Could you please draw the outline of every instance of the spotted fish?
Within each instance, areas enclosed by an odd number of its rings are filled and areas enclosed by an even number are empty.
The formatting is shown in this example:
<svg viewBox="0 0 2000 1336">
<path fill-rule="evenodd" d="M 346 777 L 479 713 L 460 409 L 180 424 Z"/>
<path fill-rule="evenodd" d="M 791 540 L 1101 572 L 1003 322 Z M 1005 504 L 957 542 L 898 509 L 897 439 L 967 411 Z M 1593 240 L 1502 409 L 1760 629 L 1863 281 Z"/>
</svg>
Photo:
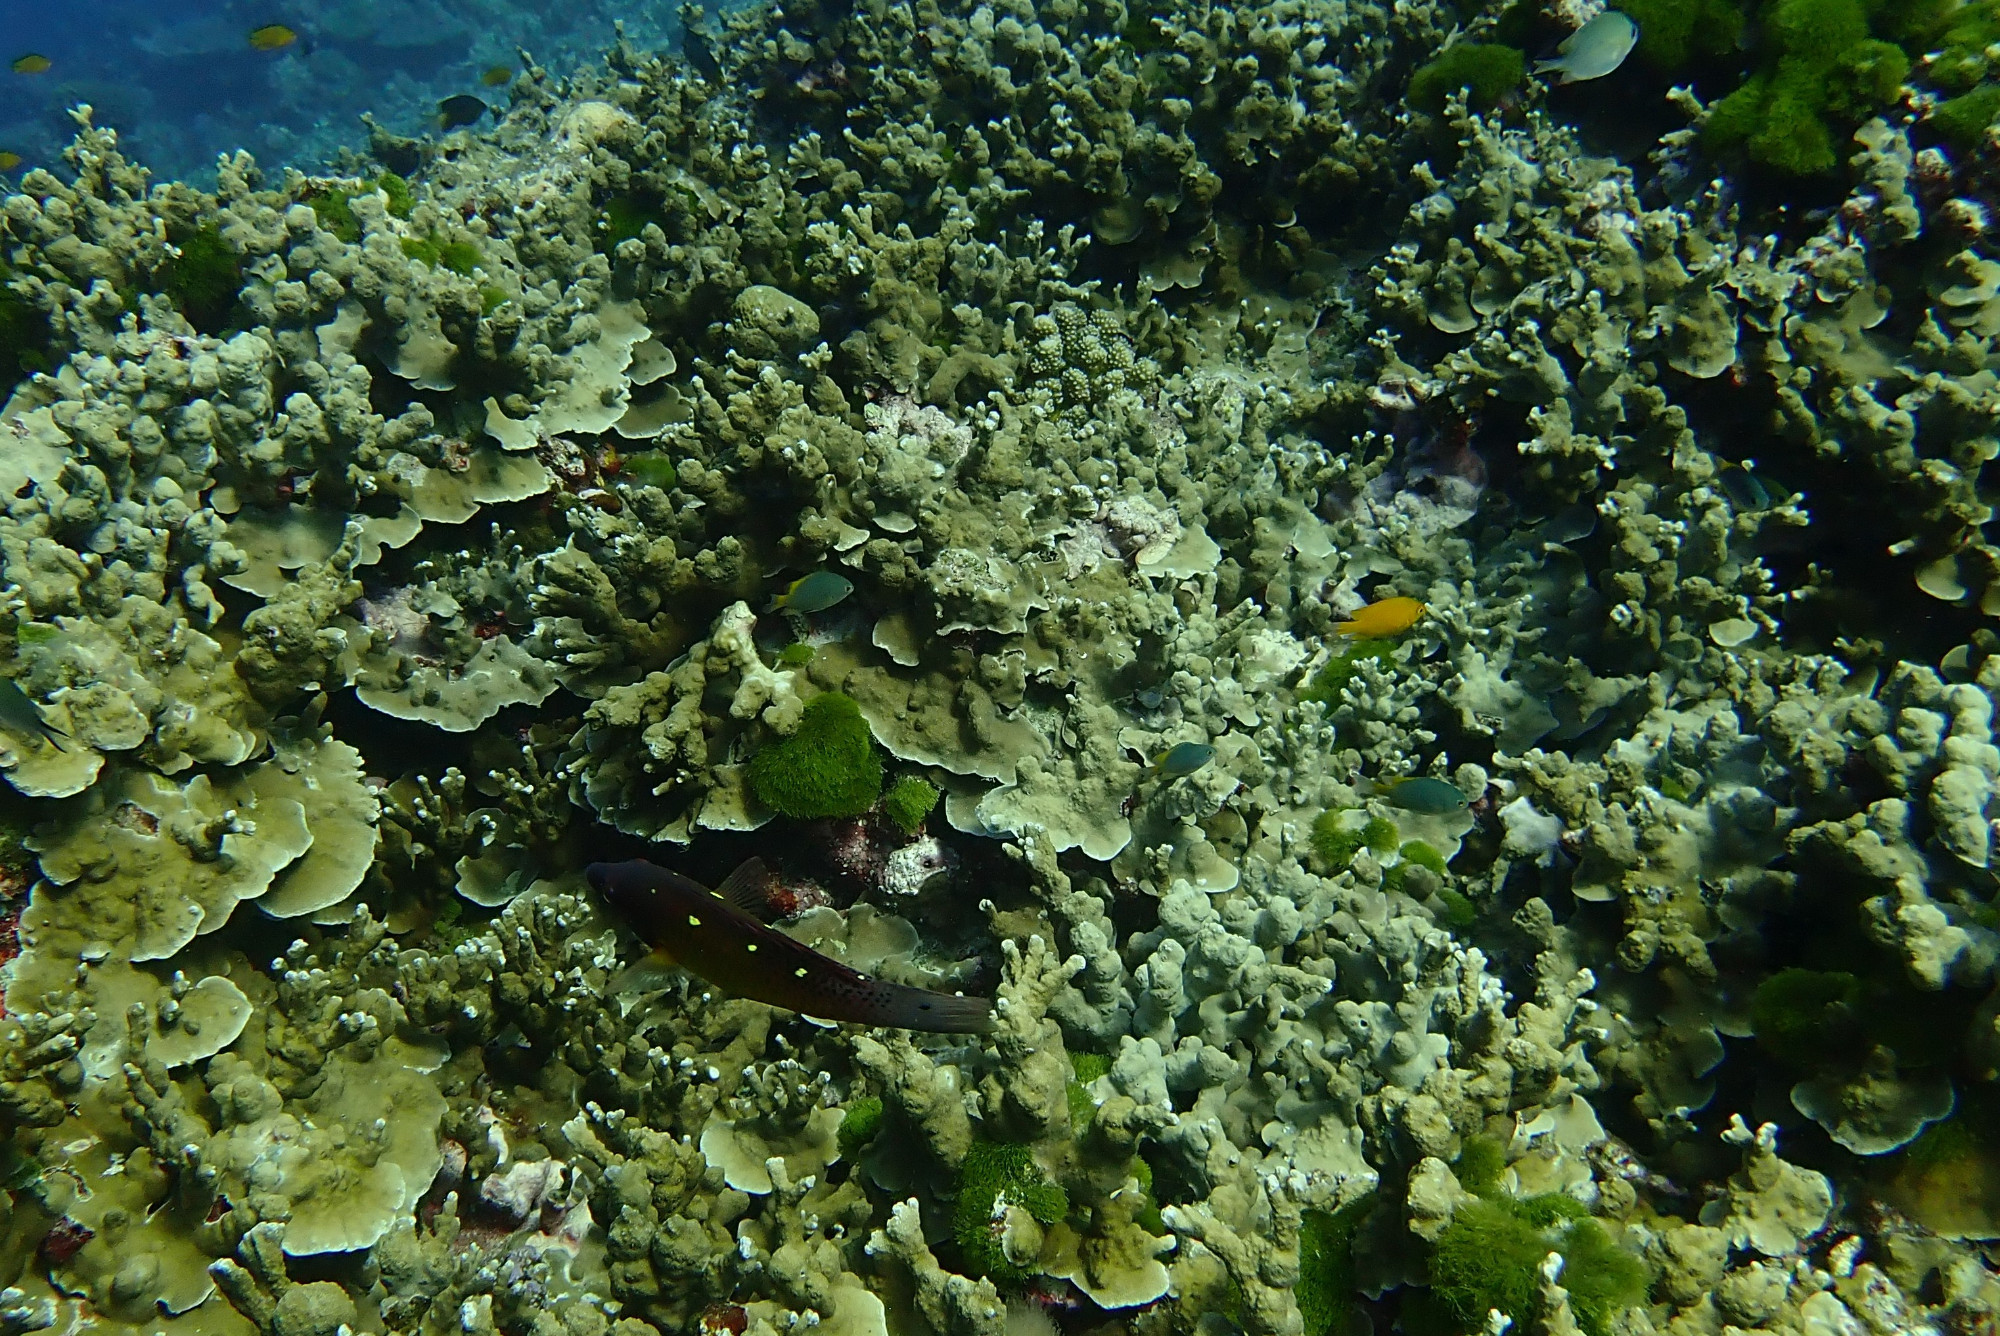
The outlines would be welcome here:
<svg viewBox="0 0 2000 1336">
<path fill-rule="evenodd" d="M 987 998 L 946 994 L 873 979 L 781 933 L 763 921 L 770 912 L 763 861 L 753 858 L 741 865 L 715 890 L 644 860 L 591 864 L 585 872 L 592 886 L 653 948 L 629 973 L 640 979 L 677 964 L 728 992 L 818 1018 L 869 1026 L 955 1033 L 982 1033 L 993 1028 L 993 1003 Z"/>
</svg>

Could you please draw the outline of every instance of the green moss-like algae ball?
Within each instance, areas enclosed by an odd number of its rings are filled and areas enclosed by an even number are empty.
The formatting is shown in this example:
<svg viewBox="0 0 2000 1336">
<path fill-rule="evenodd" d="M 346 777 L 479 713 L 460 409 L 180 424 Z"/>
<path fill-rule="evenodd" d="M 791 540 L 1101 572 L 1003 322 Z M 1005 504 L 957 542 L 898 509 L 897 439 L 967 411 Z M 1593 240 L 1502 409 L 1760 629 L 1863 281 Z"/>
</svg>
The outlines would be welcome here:
<svg viewBox="0 0 2000 1336">
<path fill-rule="evenodd" d="M 407 180 L 393 172 L 385 171 L 376 180 L 376 185 L 387 199 L 386 209 L 389 214 L 399 219 L 408 219 L 415 203 Z"/>
<path fill-rule="evenodd" d="M 884 1109 L 883 1101 L 878 1097 L 869 1096 L 855 1100 L 846 1109 L 836 1135 L 842 1155 L 850 1158 L 874 1138 L 879 1131 Z"/>
<path fill-rule="evenodd" d="M 470 242 L 458 241 L 440 241 L 433 235 L 422 238 L 406 237 L 401 239 L 400 245 L 405 255 L 434 268 L 442 268 L 469 278 L 477 266 L 480 256 L 477 247 Z M 506 300 L 505 293 L 500 293 L 501 301 Z"/>
<path fill-rule="evenodd" d="M 1310 840 L 1311 852 L 1320 872 L 1331 875 L 1345 869 L 1363 844 L 1361 831 L 1344 829 L 1341 818 L 1345 809 L 1328 809 L 1320 814 L 1313 822 Z"/>
<path fill-rule="evenodd" d="M 920 777 L 904 776 L 896 781 L 884 798 L 884 811 L 891 821 L 906 833 L 913 834 L 919 829 L 939 800 L 940 792 L 936 787 Z"/>
<path fill-rule="evenodd" d="M 1559 1282 L 1569 1292 L 1571 1307 L 1581 1328 L 1592 1336 L 1608 1336 L 1612 1317 L 1643 1297 L 1649 1276 L 1641 1259 L 1617 1246 L 1594 1219 L 1572 1219 L 1583 1207 L 1560 1208 L 1549 1195 L 1518 1202 L 1478 1198 L 1461 1204 L 1436 1243 L 1430 1266 L 1434 1294 L 1471 1331 L 1494 1309 L 1522 1320 L 1536 1312 L 1541 1283 L 1541 1265 L 1552 1250 L 1565 1259 Z M 1567 1227 L 1551 1239 L 1551 1226 L 1567 1221 Z"/>
<path fill-rule="evenodd" d="M 1938 105 L 1927 119 L 1943 138 L 1963 152 L 1978 148 L 1988 130 L 2000 117 L 2000 83 L 1989 83 L 1963 95 L 1949 99 Z"/>
<path fill-rule="evenodd" d="M 1791 176 L 1823 174 L 1838 165 L 1838 145 L 1854 124 L 1896 96 L 1909 70 L 1909 58 L 1899 47 L 1871 36 L 1868 11 L 1861 0 L 1771 0 L 1762 11 L 1769 64 L 1714 106 L 1703 128 L 1703 144 L 1712 152 L 1744 152 L 1752 160 Z"/>
<path fill-rule="evenodd" d="M 1445 875 L 1447 871 L 1446 862 L 1439 851 L 1424 841 L 1411 840 L 1402 844 L 1397 852 L 1403 861 L 1413 865 L 1423 867 L 1441 876 Z"/>
<path fill-rule="evenodd" d="M 1024 1280 L 1029 1273 L 1005 1257 L 995 1229 L 1007 1206 L 1020 1207 L 1044 1225 L 1056 1223 L 1069 1213 L 1065 1190 L 1047 1179 L 1035 1162 L 1028 1145 L 975 1141 L 960 1164 L 953 1232 L 970 1271 L 1005 1281 Z"/>
<path fill-rule="evenodd" d="M 1445 49 L 1436 59 L 1418 69 L 1411 77 L 1406 100 L 1420 111 L 1441 112 L 1450 93 L 1465 88 L 1469 106 L 1482 109 L 1494 106 L 1520 86 L 1525 74 L 1525 59 L 1519 48 L 1497 44 L 1461 42 Z"/>
<path fill-rule="evenodd" d="M 607 200 L 599 222 L 599 230 L 604 250 L 610 251 L 624 241 L 639 237 L 647 224 L 658 212 L 636 196 L 621 193 Z"/>
<path fill-rule="evenodd" d="M 242 287 L 240 261 L 215 225 L 209 223 L 179 245 L 180 254 L 163 268 L 160 278 L 162 290 L 196 329 L 209 334 L 219 333 L 225 326 Z"/>
<path fill-rule="evenodd" d="M 330 190 L 323 193 L 306 196 L 304 200 L 313 210 L 319 227 L 344 242 L 353 243 L 360 239 L 361 231 L 360 225 L 350 206 L 350 194 L 340 190 Z"/>
<path fill-rule="evenodd" d="M 1750 1009 L 1751 1027 L 1759 1043 L 1779 1058 L 1796 1067 L 1809 1070 L 1852 1049 L 1860 1038 L 1860 1019 L 1857 1007 L 1862 995 L 1859 980 L 1851 973 L 1790 968 L 1780 971 L 1761 982 L 1752 995 Z"/>
<path fill-rule="evenodd" d="M 1465 1143 L 1452 1165 L 1455 1176 L 1466 1190 L 1479 1195 L 1486 1195 L 1497 1191 L 1501 1176 L 1507 1165 L 1506 1149 L 1501 1142 L 1492 1137 L 1475 1137 Z"/>
<path fill-rule="evenodd" d="M 1442 908 L 1441 920 L 1447 928 L 1461 931 L 1472 926 L 1477 919 L 1477 908 L 1471 899 L 1450 887 L 1442 887 L 1435 894 Z"/>
<path fill-rule="evenodd" d="M 1295 1291 L 1305 1336 L 1349 1336 L 1359 1325 L 1353 1322 L 1353 1300 L 1357 1290 L 1353 1260 L 1353 1240 L 1360 1225 L 1376 1203 L 1372 1193 L 1332 1213 L 1311 1208 L 1302 1213 L 1299 1237 L 1299 1280 Z"/>
<path fill-rule="evenodd" d="M 463 276 L 471 276 L 481 259 L 477 246 L 467 241 L 448 241 L 438 244 L 439 263 L 443 268 Z"/>
<path fill-rule="evenodd" d="M 881 794 L 884 773 L 867 725 L 852 697 L 830 692 L 813 698 L 806 706 L 796 733 L 757 752 L 749 762 L 750 784 L 759 801 L 779 814 L 796 818 L 854 816 L 867 812 Z"/>
<path fill-rule="evenodd" d="M 1735 53 L 1745 25 L 1744 8 L 1734 0 L 1619 0 L 1612 7 L 1632 18 L 1640 31 L 1635 51 L 1647 64 L 1663 72 L 1680 71 L 1694 58 L 1726 59 Z"/>
</svg>

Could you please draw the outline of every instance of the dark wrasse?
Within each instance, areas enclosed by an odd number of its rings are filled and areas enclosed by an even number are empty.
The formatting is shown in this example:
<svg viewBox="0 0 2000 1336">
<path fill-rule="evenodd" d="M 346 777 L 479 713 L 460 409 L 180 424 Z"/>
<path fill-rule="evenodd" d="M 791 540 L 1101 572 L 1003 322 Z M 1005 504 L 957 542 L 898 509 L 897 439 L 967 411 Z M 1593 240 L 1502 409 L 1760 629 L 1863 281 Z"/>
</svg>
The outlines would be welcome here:
<svg viewBox="0 0 2000 1336">
<path fill-rule="evenodd" d="M 591 864 L 586 871 L 591 885 L 654 949 L 634 970 L 640 977 L 677 964 L 728 992 L 822 1019 L 872 1026 L 959 1033 L 988 1032 L 994 1024 L 990 999 L 950 995 L 873 979 L 804 945 L 760 921 L 770 913 L 762 860 L 750 859 L 713 890 L 675 872 L 641 860 Z"/>
</svg>

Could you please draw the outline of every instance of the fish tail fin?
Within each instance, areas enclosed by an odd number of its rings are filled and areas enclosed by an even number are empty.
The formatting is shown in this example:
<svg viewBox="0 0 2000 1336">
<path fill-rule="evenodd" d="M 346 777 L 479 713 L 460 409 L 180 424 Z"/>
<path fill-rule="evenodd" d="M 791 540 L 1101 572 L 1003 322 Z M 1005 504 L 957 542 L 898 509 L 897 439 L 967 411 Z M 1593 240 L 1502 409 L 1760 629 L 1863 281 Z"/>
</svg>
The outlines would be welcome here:
<svg viewBox="0 0 2000 1336">
<path fill-rule="evenodd" d="M 678 975 L 678 967 L 673 957 L 663 950 L 655 949 L 621 970 L 611 981 L 608 991 L 612 993 L 646 993 L 663 991 L 672 985 Z"/>
<path fill-rule="evenodd" d="M 866 1009 L 870 1014 L 861 1023 L 941 1033 L 991 1033 L 996 1023 L 993 1001 L 989 998 L 936 992 L 918 988 L 879 983 Z"/>
</svg>

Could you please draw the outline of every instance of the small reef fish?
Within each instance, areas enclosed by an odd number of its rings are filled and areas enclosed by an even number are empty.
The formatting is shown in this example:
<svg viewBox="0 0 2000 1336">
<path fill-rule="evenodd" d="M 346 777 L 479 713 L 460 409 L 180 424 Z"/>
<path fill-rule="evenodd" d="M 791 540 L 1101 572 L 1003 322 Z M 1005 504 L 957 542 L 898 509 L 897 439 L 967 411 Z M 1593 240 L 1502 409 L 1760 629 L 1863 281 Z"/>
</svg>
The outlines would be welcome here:
<svg viewBox="0 0 2000 1336">
<path fill-rule="evenodd" d="M 1717 483 L 1738 511 L 1755 511 L 1768 510 L 1782 504 L 1789 496 L 1789 492 L 1757 472 L 1748 464 L 1732 464 L 1724 465 L 1718 475 Z"/>
<path fill-rule="evenodd" d="M 1394 806 L 1422 815 L 1447 815 L 1468 809 L 1469 802 L 1465 794 L 1454 785 L 1444 780 L 1427 776 L 1406 776 L 1373 786 L 1372 791 Z"/>
<path fill-rule="evenodd" d="M 28 75 L 44 73 L 52 67 L 52 60 L 43 54 L 30 52 L 13 59 L 10 66 L 14 73 Z"/>
<path fill-rule="evenodd" d="M 1373 602 L 1355 612 L 1349 619 L 1337 624 L 1335 629 L 1341 634 L 1359 638 L 1385 638 L 1405 633 L 1421 618 L 1427 607 L 1421 600 L 1405 596 L 1396 596 Z"/>
<path fill-rule="evenodd" d="M 651 953 L 624 973 L 618 988 L 645 987 L 676 963 L 730 993 L 822 1019 L 870 1026 L 952 1033 L 986 1033 L 994 1027 L 993 1003 L 988 998 L 951 995 L 870 978 L 772 928 L 764 920 L 773 914 L 763 861 L 752 857 L 712 890 L 685 876 L 643 860 L 590 864 L 585 873 L 593 888 L 651 945 Z"/>
<path fill-rule="evenodd" d="M 796 580 L 765 609 L 766 613 L 779 611 L 807 615 L 827 610 L 845 600 L 853 590 L 852 582 L 836 573 L 821 570 Z"/>
<path fill-rule="evenodd" d="M 510 66 L 496 65 L 483 71 L 480 76 L 480 81 L 484 86 L 497 88 L 506 86 L 514 78 L 514 71 Z"/>
<path fill-rule="evenodd" d="M 0 728 L 16 734 L 37 736 L 47 741 L 59 751 L 67 750 L 58 739 L 70 736 L 44 721 L 35 703 L 12 678 L 0 678 Z"/>
<path fill-rule="evenodd" d="M 298 39 L 298 32 L 283 24 L 269 24 L 252 29 L 247 35 L 248 44 L 256 51 L 276 51 L 293 45 Z"/>
<path fill-rule="evenodd" d="M 437 104 L 440 129 L 447 130 L 473 125 L 490 110 L 488 105 L 479 98 L 469 94 L 459 94 L 442 100 Z"/>
<path fill-rule="evenodd" d="M 10 172 L 19 167 L 24 160 L 20 154 L 7 150 L 0 150 L 0 172 Z"/>
<path fill-rule="evenodd" d="M 1559 72 L 1563 84 L 1600 78 L 1610 74 L 1621 66 L 1638 40 L 1638 25 L 1626 14 L 1608 8 L 1559 43 L 1557 58 L 1537 62 L 1533 70 L 1536 74 Z"/>
<path fill-rule="evenodd" d="M 1153 775 L 1170 780 L 1190 775 L 1200 770 L 1213 759 L 1216 749 L 1210 744 L 1183 741 L 1162 752 L 1156 759 L 1152 768 Z"/>
</svg>

